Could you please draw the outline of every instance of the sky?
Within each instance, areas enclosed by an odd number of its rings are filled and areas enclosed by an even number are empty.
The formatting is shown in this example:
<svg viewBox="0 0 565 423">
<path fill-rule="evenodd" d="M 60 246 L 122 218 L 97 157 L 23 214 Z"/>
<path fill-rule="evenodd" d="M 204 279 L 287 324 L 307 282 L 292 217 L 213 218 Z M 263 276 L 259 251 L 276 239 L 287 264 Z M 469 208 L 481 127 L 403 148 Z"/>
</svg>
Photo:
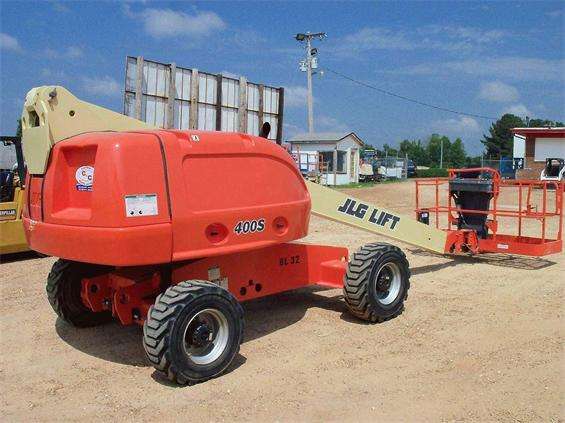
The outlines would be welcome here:
<svg viewBox="0 0 565 423">
<path fill-rule="evenodd" d="M 246 76 L 250 81 L 285 87 L 284 139 L 306 130 L 306 76 L 297 65 L 304 55 L 304 48 L 292 37 L 299 32 L 327 32 L 327 38 L 316 42 L 320 68 L 328 71 L 314 76 L 314 124 L 317 132 L 354 131 L 366 142 L 375 146 L 396 145 L 404 139 L 426 139 L 432 132 L 462 138 L 469 154 L 480 154 L 482 147 L 480 140 L 493 121 L 430 109 L 370 90 L 332 74 L 330 69 L 376 87 L 443 107 L 495 118 L 507 112 L 523 116 L 565 121 L 565 2 L 425 2 L 289 2 L 267 2 L 37 1 L 10 2 L 0 1 L 0 134 L 13 135 L 26 92 L 37 85 L 63 85 L 81 99 L 121 112 L 123 107 L 125 57 L 130 55 L 215 73 Z"/>
</svg>

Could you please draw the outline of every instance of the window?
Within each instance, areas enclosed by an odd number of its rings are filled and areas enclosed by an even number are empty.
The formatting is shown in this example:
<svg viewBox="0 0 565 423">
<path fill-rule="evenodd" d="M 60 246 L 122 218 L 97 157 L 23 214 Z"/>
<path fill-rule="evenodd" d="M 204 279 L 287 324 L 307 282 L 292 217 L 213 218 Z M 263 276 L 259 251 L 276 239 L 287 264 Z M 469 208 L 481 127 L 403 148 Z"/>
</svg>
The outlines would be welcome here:
<svg viewBox="0 0 565 423">
<path fill-rule="evenodd" d="M 347 152 L 338 150 L 337 153 L 337 173 L 346 173 L 346 160 Z M 325 151 L 320 153 L 324 161 L 328 166 L 328 173 L 334 173 L 333 164 L 333 157 L 334 151 Z"/>
<path fill-rule="evenodd" d="M 561 138 L 536 138 L 535 143 L 535 154 L 534 161 L 541 161 L 545 162 L 546 158 L 565 158 L 565 139 Z"/>
</svg>

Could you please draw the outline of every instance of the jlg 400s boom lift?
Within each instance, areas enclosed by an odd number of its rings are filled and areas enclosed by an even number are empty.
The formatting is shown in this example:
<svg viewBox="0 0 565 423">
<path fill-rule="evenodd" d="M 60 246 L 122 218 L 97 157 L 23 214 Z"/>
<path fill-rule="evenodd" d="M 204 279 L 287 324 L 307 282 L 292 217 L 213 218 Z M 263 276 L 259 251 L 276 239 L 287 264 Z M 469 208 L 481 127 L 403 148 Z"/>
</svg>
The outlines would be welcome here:
<svg viewBox="0 0 565 423">
<path fill-rule="evenodd" d="M 263 138 L 237 133 L 163 130 L 76 99 L 65 88 L 49 86 L 32 89 L 27 95 L 22 118 L 24 151 L 28 166 L 27 193 L 24 221 L 28 241 L 34 250 L 59 257 L 48 277 L 46 294 L 59 317 L 76 326 L 89 326 L 115 318 L 123 324 L 143 324 L 143 345 L 151 363 L 176 383 L 199 382 L 223 373 L 239 350 L 243 331 L 243 312 L 240 302 L 314 284 L 343 289 L 346 305 L 354 316 L 375 323 L 400 314 L 409 288 L 409 265 L 400 248 L 387 244 L 366 244 L 349 259 L 347 248 L 294 243 L 307 234 L 310 212 L 438 252 L 461 250 L 472 229 L 444 231 L 315 184 L 306 183 L 289 154 L 283 148 Z"/>
</svg>

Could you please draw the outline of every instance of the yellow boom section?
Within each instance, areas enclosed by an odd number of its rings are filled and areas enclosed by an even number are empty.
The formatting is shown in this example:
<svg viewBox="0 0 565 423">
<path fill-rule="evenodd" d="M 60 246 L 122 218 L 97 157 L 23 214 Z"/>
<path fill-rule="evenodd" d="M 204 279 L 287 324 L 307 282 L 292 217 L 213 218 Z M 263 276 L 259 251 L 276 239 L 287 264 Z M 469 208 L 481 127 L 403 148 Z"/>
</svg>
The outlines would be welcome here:
<svg viewBox="0 0 565 423">
<path fill-rule="evenodd" d="M 151 126 L 143 122 L 86 102 L 80 101 L 65 88 L 58 86 L 42 86 L 30 90 L 26 96 L 21 119 L 23 148 L 28 170 L 32 174 L 44 174 L 50 151 L 54 144 L 75 135 L 88 132 L 99 131 L 121 131 L 153 128 Z"/>
<path fill-rule="evenodd" d="M 143 122 L 79 100 L 63 87 L 55 86 L 45 86 L 31 89 L 26 97 L 22 118 L 22 141 L 29 172 L 33 174 L 44 174 L 50 150 L 55 143 L 81 133 L 103 131 L 126 131 L 155 128 Z M 446 237 L 445 232 L 420 223 L 413 219 L 379 207 L 337 191 L 307 181 L 312 203 L 312 213 L 316 215 L 440 253 L 444 252 Z"/>
<path fill-rule="evenodd" d="M 306 181 L 312 202 L 312 213 L 325 218 L 414 245 L 440 253 L 444 252 L 447 234 L 443 231 L 419 222 L 414 219 L 377 206 L 335 190 L 327 188 L 311 182 Z"/>
</svg>

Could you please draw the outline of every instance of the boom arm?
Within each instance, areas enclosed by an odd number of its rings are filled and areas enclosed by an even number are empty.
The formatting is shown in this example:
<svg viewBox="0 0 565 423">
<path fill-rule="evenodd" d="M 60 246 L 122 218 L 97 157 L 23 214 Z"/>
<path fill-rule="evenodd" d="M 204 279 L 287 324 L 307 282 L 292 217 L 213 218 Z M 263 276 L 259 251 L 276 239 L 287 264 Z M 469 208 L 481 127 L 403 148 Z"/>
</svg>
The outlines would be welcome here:
<svg viewBox="0 0 565 423">
<path fill-rule="evenodd" d="M 411 218 L 396 213 L 355 198 L 338 191 L 327 188 L 311 182 L 307 181 L 307 186 L 311 196 L 313 214 L 351 226 L 375 233 L 436 252 L 441 253 L 445 252 L 447 237 L 446 232 L 419 222 Z"/>
<path fill-rule="evenodd" d="M 106 131 L 122 131 L 146 129 L 153 127 L 140 121 L 79 100 L 63 87 L 53 86 L 44 86 L 32 89 L 27 95 L 22 116 L 22 135 L 25 156 L 30 174 L 40 174 L 44 173 L 51 148 L 54 144 L 72 136 L 87 132 Z M 311 198 L 313 214 L 332 220 L 440 253 L 445 252 L 447 233 L 443 231 L 418 222 L 413 219 L 398 214 L 349 196 L 345 194 L 310 182 L 306 182 Z"/>
<path fill-rule="evenodd" d="M 82 133 L 100 131 L 121 131 L 145 129 L 152 129 L 150 125 L 140 121 L 89 103 L 81 101 L 64 88 L 59 86 L 43 86 L 32 89 L 27 93 L 21 118 L 23 147 L 29 174 L 44 174 L 50 151 L 54 144 L 65 139 Z"/>
</svg>

